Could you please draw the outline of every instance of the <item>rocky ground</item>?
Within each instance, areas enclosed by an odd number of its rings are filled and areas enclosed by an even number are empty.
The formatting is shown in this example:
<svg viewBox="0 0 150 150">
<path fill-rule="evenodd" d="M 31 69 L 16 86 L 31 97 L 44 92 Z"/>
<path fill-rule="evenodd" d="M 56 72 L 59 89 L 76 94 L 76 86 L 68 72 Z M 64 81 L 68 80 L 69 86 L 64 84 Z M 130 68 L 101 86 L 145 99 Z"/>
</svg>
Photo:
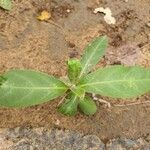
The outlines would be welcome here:
<svg viewBox="0 0 150 150">
<path fill-rule="evenodd" d="M 141 138 L 134 140 L 123 138 L 119 138 L 110 140 L 103 142 L 96 136 L 91 134 L 92 135 L 85 135 L 77 132 L 66 130 L 51 129 L 41 128 L 35 128 L 33 129 L 29 127 L 18 127 L 20 128 L 16 128 L 1 130 L 0 135 L 0 150 L 149 150 L 150 148 L 150 143 L 148 142 L 150 139 L 144 140 Z"/>
</svg>

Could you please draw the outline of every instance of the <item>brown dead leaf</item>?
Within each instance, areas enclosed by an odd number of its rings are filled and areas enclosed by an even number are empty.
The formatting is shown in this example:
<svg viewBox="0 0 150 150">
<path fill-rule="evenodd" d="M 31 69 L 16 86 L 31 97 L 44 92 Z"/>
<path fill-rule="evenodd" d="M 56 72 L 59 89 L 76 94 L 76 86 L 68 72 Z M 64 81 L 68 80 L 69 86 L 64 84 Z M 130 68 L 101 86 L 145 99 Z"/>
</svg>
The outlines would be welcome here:
<svg viewBox="0 0 150 150">
<path fill-rule="evenodd" d="M 36 18 L 41 21 L 46 21 L 51 18 L 51 13 L 47 12 L 49 11 L 43 10 L 39 16 Z"/>
</svg>

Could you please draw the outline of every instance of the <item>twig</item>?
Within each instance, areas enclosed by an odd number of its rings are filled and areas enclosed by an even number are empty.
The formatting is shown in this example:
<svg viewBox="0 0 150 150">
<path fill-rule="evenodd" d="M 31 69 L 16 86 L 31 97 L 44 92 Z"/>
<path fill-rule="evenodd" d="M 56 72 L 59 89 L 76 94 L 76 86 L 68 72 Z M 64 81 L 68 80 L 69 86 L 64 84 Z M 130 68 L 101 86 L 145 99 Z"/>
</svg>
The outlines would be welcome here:
<svg viewBox="0 0 150 150">
<path fill-rule="evenodd" d="M 47 20 L 49 21 L 45 21 L 55 26 L 60 29 L 63 33 L 64 35 L 65 33 L 65 31 L 63 27 L 51 20 Z"/>
<path fill-rule="evenodd" d="M 133 102 L 126 104 L 118 104 L 110 105 L 112 104 L 106 101 L 107 100 L 100 99 L 95 96 L 95 94 L 92 94 L 93 100 L 98 101 L 101 103 L 102 103 L 106 104 L 108 108 L 111 108 L 112 106 L 117 107 L 122 107 L 135 105 L 146 104 L 148 104 L 149 103 L 150 105 L 150 101 L 140 102 Z"/>
<path fill-rule="evenodd" d="M 68 94 L 67 92 L 62 98 L 60 102 L 58 103 L 57 107 L 61 105 L 59 104 L 62 104 Z"/>
<path fill-rule="evenodd" d="M 145 104 L 150 103 L 150 101 L 146 101 L 144 102 L 137 102 L 126 104 L 119 104 L 113 105 L 116 107 L 122 107 L 135 105 Z"/>
<path fill-rule="evenodd" d="M 93 92 L 92 94 L 93 100 L 98 101 L 101 103 L 107 104 L 105 105 L 109 108 L 111 108 L 111 103 L 106 101 L 106 100 L 101 99 L 96 97 L 96 96 Z"/>
</svg>

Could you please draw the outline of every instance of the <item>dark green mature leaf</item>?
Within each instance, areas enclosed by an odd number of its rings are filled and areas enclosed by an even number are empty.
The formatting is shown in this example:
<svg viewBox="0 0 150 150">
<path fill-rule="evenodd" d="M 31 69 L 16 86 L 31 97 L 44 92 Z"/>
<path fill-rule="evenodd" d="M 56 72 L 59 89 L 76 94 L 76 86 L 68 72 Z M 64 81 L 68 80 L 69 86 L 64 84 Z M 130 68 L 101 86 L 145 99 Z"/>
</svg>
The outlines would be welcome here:
<svg viewBox="0 0 150 150">
<path fill-rule="evenodd" d="M 0 104 L 1 106 L 12 107 L 24 107 L 38 104 L 46 102 L 55 98 L 63 94 L 67 89 L 66 85 L 57 79 L 53 77 L 43 73 L 33 71 L 25 70 L 12 70 L 3 75 L 7 80 L 0 86 Z"/>
<path fill-rule="evenodd" d="M 145 69 L 141 67 L 133 67 L 115 66 L 112 66 L 100 69 L 99 69 L 83 78 L 80 83 L 81 84 L 80 87 L 85 88 L 85 90 L 86 92 L 99 94 L 106 96 L 110 96 L 116 98 L 130 98 L 142 95 L 143 94 L 150 91 L 150 69 Z"/>
<path fill-rule="evenodd" d="M 68 76 L 71 82 L 75 83 L 76 82 L 79 75 L 81 71 L 81 67 L 82 69 L 80 61 L 77 59 L 72 59 L 68 61 Z"/>
<path fill-rule="evenodd" d="M 73 116 L 77 113 L 78 99 L 78 98 L 75 94 L 71 93 L 69 96 L 69 98 L 68 96 L 65 102 L 65 103 L 62 104 L 58 109 L 59 112 L 65 115 L 69 116 Z"/>
<path fill-rule="evenodd" d="M 87 115 L 92 115 L 96 113 L 97 109 L 95 102 L 89 97 L 87 95 L 85 98 L 80 100 L 79 103 L 79 107 L 82 112 Z"/>
<path fill-rule="evenodd" d="M 3 9 L 10 10 L 11 8 L 11 4 L 12 6 L 11 1 L 12 0 L 0 0 L 0 7 L 5 8 Z"/>
<path fill-rule="evenodd" d="M 91 71 L 92 67 L 94 66 L 99 62 L 100 58 L 104 55 L 105 51 L 106 48 L 108 44 L 108 40 L 106 36 L 102 36 L 104 37 L 99 37 L 97 38 L 85 48 L 85 52 L 82 57 L 81 60 L 82 69 L 80 74 L 79 77 L 79 78 L 86 74 L 90 71 Z"/>
</svg>

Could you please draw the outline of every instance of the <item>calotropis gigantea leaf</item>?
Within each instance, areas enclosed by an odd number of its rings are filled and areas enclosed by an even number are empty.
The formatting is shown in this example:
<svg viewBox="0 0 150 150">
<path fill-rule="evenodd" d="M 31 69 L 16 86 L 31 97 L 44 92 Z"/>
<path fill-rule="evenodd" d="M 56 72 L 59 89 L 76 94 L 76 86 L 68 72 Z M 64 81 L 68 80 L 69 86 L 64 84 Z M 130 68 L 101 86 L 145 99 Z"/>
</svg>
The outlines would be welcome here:
<svg viewBox="0 0 150 150">
<path fill-rule="evenodd" d="M 3 76 L 6 80 L 0 87 L 0 104 L 1 106 L 12 107 L 24 107 L 38 104 L 46 102 L 55 98 L 63 94 L 67 89 L 66 85 L 57 79 L 53 77 L 43 73 L 27 70 L 13 70 L 4 74 Z"/>
<path fill-rule="evenodd" d="M 76 95 L 72 93 L 70 93 L 69 98 L 68 96 L 65 102 L 65 103 L 62 104 L 58 109 L 59 112 L 65 115 L 69 116 L 73 116 L 77 113 L 78 99 L 77 95 Z"/>
<path fill-rule="evenodd" d="M 2 85 L 6 80 L 3 76 L 0 76 L 0 85 Z"/>
<path fill-rule="evenodd" d="M 80 78 L 84 75 L 88 73 L 90 70 L 91 72 L 92 67 L 94 66 L 99 62 L 100 58 L 104 55 L 106 47 L 107 47 L 108 43 L 108 41 L 106 36 L 102 36 L 104 37 L 99 37 L 97 38 L 85 48 L 85 52 L 82 57 L 81 60 L 82 69 L 80 74 L 79 77 Z"/>
<path fill-rule="evenodd" d="M 87 95 L 85 98 L 80 100 L 79 103 L 79 107 L 82 112 L 87 115 L 92 115 L 96 113 L 97 109 L 95 102 L 89 97 Z"/>
<path fill-rule="evenodd" d="M 104 96 L 108 96 L 116 98 L 130 98 L 134 97 L 139 96 L 150 91 L 150 69 L 145 69 L 141 67 L 133 67 L 115 66 L 112 66 L 100 69 L 99 69 L 83 78 L 80 83 L 81 84 L 80 87 L 85 88 L 85 92 L 100 94 Z"/>
<path fill-rule="evenodd" d="M 82 88 L 78 86 L 73 86 L 75 87 L 71 87 L 70 90 L 76 95 L 80 98 L 84 98 L 85 94 L 85 89 Z"/>
<path fill-rule="evenodd" d="M 11 8 L 11 4 L 12 6 L 11 1 L 12 0 L 0 0 L 0 7 L 4 8 L 2 9 L 10 10 Z"/>
<path fill-rule="evenodd" d="M 68 61 L 68 76 L 71 82 L 75 83 L 76 82 L 79 75 L 81 71 L 81 64 L 79 60 L 77 59 L 72 59 Z"/>
</svg>

